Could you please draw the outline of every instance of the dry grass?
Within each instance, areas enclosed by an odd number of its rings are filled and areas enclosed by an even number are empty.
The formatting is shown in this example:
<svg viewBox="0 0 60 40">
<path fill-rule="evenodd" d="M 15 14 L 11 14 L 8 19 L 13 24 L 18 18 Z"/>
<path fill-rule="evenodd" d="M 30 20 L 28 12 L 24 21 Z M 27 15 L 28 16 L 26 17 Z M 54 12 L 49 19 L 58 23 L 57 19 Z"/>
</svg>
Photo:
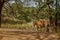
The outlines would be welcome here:
<svg viewBox="0 0 60 40">
<path fill-rule="evenodd" d="M 37 28 L 32 25 L 28 24 L 1 24 L 1 28 L 5 28 L 12 29 L 16 29 L 27 30 L 35 30 L 35 32 Z M 55 32 L 57 30 L 59 33 L 60 31 L 60 29 L 58 28 L 56 29 L 49 27 L 49 32 Z M 40 29 L 42 33 L 43 32 L 46 32 L 46 28 L 44 27 Z"/>
<path fill-rule="evenodd" d="M 29 29 L 33 30 L 35 28 L 33 26 L 25 24 L 1 24 L 1 28 L 5 28 L 16 29 L 28 29 L 31 30 Z"/>
</svg>

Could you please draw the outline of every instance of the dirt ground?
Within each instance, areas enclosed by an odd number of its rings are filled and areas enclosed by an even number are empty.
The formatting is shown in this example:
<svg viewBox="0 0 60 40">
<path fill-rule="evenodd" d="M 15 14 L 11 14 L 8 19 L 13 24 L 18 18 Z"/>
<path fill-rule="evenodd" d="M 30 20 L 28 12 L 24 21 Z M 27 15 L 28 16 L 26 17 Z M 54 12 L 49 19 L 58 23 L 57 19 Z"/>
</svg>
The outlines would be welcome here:
<svg viewBox="0 0 60 40">
<path fill-rule="evenodd" d="M 0 29 L 0 40 L 60 40 L 60 34 L 58 33 L 39 33 L 39 34 L 36 32 L 32 31 L 28 31 L 24 30 L 24 31 L 16 29 Z"/>
</svg>

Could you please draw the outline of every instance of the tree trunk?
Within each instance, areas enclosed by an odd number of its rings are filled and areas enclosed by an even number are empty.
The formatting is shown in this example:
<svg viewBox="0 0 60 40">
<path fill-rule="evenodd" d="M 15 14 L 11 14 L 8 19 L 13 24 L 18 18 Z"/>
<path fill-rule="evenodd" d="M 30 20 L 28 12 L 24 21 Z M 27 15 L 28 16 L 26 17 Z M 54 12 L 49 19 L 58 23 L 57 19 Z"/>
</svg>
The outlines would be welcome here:
<svg viewBox="0 0 60 40">
<path fill-rule="evenodd" d="M 2 8 L 4 4 L 5 0 L 0 0 L 0 26 L 1 24 L 1 14 Z M 1 25 L 0 27 L 1 29 Z"/>
<path fill-rule="evenodd" d="M 55 17 L 56 18 L 55 21 L 55 26 L 57 26 L 57 12 L 56 12 Z M 56 11 L 57 11 L 57 0 L 56 1 Z"/>
</svg>

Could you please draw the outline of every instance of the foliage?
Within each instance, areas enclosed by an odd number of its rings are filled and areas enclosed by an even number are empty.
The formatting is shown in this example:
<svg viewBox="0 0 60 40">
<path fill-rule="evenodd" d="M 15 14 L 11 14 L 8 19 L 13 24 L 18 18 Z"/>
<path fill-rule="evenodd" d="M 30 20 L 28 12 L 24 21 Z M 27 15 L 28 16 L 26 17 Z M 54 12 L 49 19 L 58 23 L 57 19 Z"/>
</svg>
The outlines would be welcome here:
<svg viewBox="0 0 60 40">
<path fill-rule="evenodd" d="M 39 5 L 39 8 L 37 7 L 35 8 L 35 7 L 23 7 L 21 4 L 18 3 L 14 3 L 10 5 L 8 4 L 8 5 L 6 4 L 7 6 L 5 6 L 5 8 L 2 8 L 2 16 L 1 16 L 2 18 L 1 17 L 3 23 L 8 23 L 8 24 L 22 24 L 22 23 L 28 23 L 28 22 L 31 22 L 32 20 L 35 20 L 35 19 L 38 20 L 38 19 L 49 19 L 50 16 L 52 16 L 53 21 L 55 21 L 56 16 L 55 16 L 57 11 L 55 9 L 52 8 L 49 8 L 49 5 L 52 6 L 52 5 L 50 5 L 50 4 L 53 4 L 51 3 L 51 0 L 46 1 L 46 3 L 42 3 Z M 59 12 L 60 11 L 60 8 L 58 7 L 58 15 L 60 15 L 60 12 Z M 59 21 L 60 20 L 60 16 L 58 16 Z M 48 4 L 49 3 L 49 5 Z M 40 2 L 40 1 L 39 2 Z M 43 6 L 42 6 L 43 5 Z M 58 5 L 59 6 L 59 5 Z"/>
</svg>

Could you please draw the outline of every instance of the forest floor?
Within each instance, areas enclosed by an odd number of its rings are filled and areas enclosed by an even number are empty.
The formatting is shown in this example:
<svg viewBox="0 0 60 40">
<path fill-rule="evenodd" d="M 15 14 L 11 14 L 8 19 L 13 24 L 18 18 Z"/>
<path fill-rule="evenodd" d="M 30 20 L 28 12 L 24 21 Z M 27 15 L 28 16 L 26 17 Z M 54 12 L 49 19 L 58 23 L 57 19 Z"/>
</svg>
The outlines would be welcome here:
<svg viewBox="0 0 60 40">
<path fill-rule="evenodd" d="M 0 28 L 0 40 L 60 40 L 60 33 L 40 33 L 38 34 L 37 32 L 30 30 L 32 31 L 25 30 L 13 29 L 6 29 Z"/>
</svg>

